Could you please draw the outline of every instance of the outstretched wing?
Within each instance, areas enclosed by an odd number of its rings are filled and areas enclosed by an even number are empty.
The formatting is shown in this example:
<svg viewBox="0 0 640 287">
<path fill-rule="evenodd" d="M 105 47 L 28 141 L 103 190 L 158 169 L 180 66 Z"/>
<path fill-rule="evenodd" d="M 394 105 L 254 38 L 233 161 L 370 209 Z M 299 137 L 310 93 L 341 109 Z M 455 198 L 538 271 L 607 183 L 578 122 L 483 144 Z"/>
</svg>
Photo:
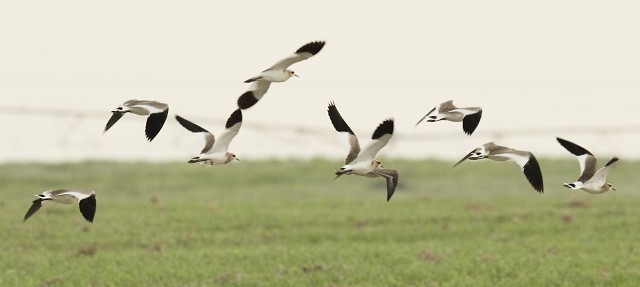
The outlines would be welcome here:
<svg viewBox="0 0 640 287">
<path fill-rule="evenodd" d="M 225 130 L 221 133 L 218 139 L 213 146 L 211 150 L 213 152 L 222 152 L 226 153 L 228 151 L 228 147 L 233 138 L 237 135 L 239 131 L 242 124 L 242 113 L 240 109 L 236 109 L 230 116 L 227 121 L 225 126 Z"/>
<path fill-rule="evenodd" d="M 455 167 L 460 164 L 467 159 L 473 155 L 473 154 L 477 149 L 477 148 L 473 150 L 466 155 L 460 160 L 455 164 L 454 165 L 453 167 Z"/>
<path fill-rule="evenodd" d="M 29 208 L 24 217 L 23 222 L 25 221 L 34 214 L 41 208 L 43 200 L 38 198 L 38 199 L 33 200 L 31 207 Z"/>
<path fill-rule="evenodd" d="M 359 154 L 352 162 L 370 161 L 374 160 L 378 152 L 388 143 L 391 138 L 393 134 L 394 128 L 394 119 L 387 119 L 380 124 L 373 133 L 371 141 L 365 146 Z"/>
<path fill-rule="evenodd" d="M 540 193 L 543 193 L 544 188 L 543 179 L 540 167 L 538 161 L 532 153 L 524 151 L 515 151 L 511 152 L 508 152 L 496 154 L 493 156 L 499 156 L 506 157 L 516 162 L 520 166 L 526 177 L 534 189 Z"/>
<path fill-rule="evenodd" d="M 270 86 L 271 82 L 262 80 L 256 80 L 251 83 L 247 91 L 241 95 L 238 99 L 237 103 L 239 108 L 244 110 L 249 108 L 256 104 L 264 95 L 268 90 Z"/>
<path fill-rule="evenodd" d="M 315 41 L 306 44 L 298 49 L 295 53 L 279 61 L 266 70 L 285 70 L 291 65 L 298 62 L 305 60 L 317 54 L 324 47 L 325 43 L 324 41 Z"/>
<path fill-rule="evenodd" d="M 97 204 L 95 196 L 95 194 L 90 195 L 90 196 L 83 199 L 79 200 L 79 207 L 80 211 L 83 216 L 87 221 L 92 222 L 94 218 Z"/>
<path fill-rule="evenodd" d="M 348 154 L 345 161 L 345 164 L 348 164 L 355 159 L 358 155 L 360 151 L 360 146 L 357 137 L 345 121 L 337 109 L 336 104 L 332 102 L 328 104 L 328 109 L 327 111 L 331 121 L 336 131 L 338 131 L 340 138 L 343 143 L 349 150 Z"/>
<path fill-rule="evenodd" d="M 588 180 L 593 177 L 596 171 L 597 160 L 593 154 L 587 150 L 580 146 L 564 139 L 557 137 L 557 141 L 567 150 L 576 156 L 578 160 L 581 174 L 577 181 L 584 182 Z"/>
<path fill-rule="evenodd" d="M 389 201 L 393 195 L 398 184 L 399 176 L 398 172 L 396 170 L 380 168 L 378 168 L 373 171 L 374 175 L 375 174 L 385 178 L 387 191 L 387 201 Z"/>
<path fill-rule="evenodd" d="M 151 113 L 148 117 L 146 123 L 145 133 L 148 140 L 151 141 L 155 138 L 162 128 L 167 118 L 169 109 L 167 107 L 164 111 L 157 113 Z"/>
<path fill-rule="evenodd" d="M 416 126 L 421 122 L 427 117 L 431 114 L 437 109 L 435 107 L 433 108 L 424 116 L 416 123 Z"/>
<path fill-rule="evenodd" d="M 612 170 L 618 165 L 619 161 L 618 157 L 614 157 L 602 168 L 597 171 L 587 182 L 590 183 L 596 184 L 597 186 L 601 186 L 605 184 L 606 180 L 606 178 L 611 171 Z"/>
<path fill-rule="evenodd" d="M 205 145 L 201 152 L 201 153 L 205 153 L 209 151 L 212 147 L 214 145 L 215 139 L 214 135 L 205 129 L 183 118 L 178 115 L 174 116 L 179 123 L 179 124 L 188 130 L 201 136 L 205 140 Z"/>
<path fill-rule="evenodd" d="M 105 127 L 103 132 L 105 132 L 109 130 L 124 114 L 123 112 L 116 111 L 112 111 L 112 115 L 108 121 Z"/>
<path fill-rule="evenodd" d="M 457 109 L 464 115 L 463 120 L 463 128 L 464 132 L 468 135 L 471 135 L 475 130 L 479 124 L 480 121 L 482 116 L 482 110 L 480 109 L 475 110 L 466 108 L 460 108 L 462 109 Z"/>
</svg>

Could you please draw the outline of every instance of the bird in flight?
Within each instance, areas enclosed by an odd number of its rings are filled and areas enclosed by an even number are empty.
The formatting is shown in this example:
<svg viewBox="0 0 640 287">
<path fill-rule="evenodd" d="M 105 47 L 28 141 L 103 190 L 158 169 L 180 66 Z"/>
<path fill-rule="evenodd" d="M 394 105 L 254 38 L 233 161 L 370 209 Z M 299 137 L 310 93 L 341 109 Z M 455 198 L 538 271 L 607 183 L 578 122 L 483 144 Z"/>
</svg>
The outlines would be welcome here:
<svg viewBox="0 0 640 287">
<path fill-rule="evenodd" d="M 283 82 L 294 76 L 298 77 L 294 71 L 288 69 L 289 66 L 296 63 L 310 58 L 320 52 L 325 45 L 325 41 L 315 41 L 306 44 L 301 47 L 293 54 L 277 62 L 272 66 L 260 73 L 259 75 L 246 80 L 245 83 L 251 83 L 248 90 L 239 97 L 237 102 L 239 109 L 248 109 L 257 103 L 264 95 L 268 90 L 272 82 Z"/>
<path fill-rule="evenodd" d="M 93 222 L 96 209 L 96 197 L 94 191 L 63 189 L 57 189 L 53 190 L 47 190 L 38 195 L 36 195 L 37 199 L 33 200 L 32 204 L 25 215 L 23 221 L 25 221 L 38 211 L 42 206 L 42 202 L 49 201 L 64 204 L 72 204 L 77 200 L 79 204 L 79 208 L 82 215 L 88 222 Z"/>
<path fill-rule="evenodd" d="M 581 189 L 592 194 L 600 194 L 615 189 L 611 183 L 605 182 L 608 175 L 617 165 L 619 161 L 618 157 L 613 157 L 605 166 L 596 171 L 597 160 L 591 152 L 576 144 L 558 137 L 557 136 L 557 141 L 566 149 L 570 152 L 575 155 L 579 163 L 581 175 L 574 183 L 564 183 L 563 185 L 568 188 L 575 189 Z"/>
<path fill-rule="evenodd" d="M 357 137 L 342 117 L 333 102 L 328 105 L 328 114 L 333 126 L 340 136 L 343 142 L 348 146 L 349 150 L 348 154 L 345 160 L 345 165 L 335 172 L 337 178 L 338 177 L 345 174 L 349 175 L 353 174 L 371 178 L 380 177 L 385 178 L 387 190 L 387 201 L 389 201 L 394 193 L 398 183 L 399 175 L 396 170 L 388 169 L 384 168 L 379 160 L 375 159 L 378 152 L 388 143 L 392 136 L 394 129 L 394 120 L 390 119 L 384 120 L 375 130 L 369 143 L 361 150 Z"/>
<path fill-rule="evenodd" d="M 477 127 L 482 117 L 482 109 L 479 107 L 473 107 L 459 108 L 454 105 L 452 100 L 450 100 L 440 104 L 432 109 L 416 123 L 416 127 L 421 122 L 427 118 L 426 122 L 435 122 L 445 120 L 453 122 L 463 122 L 463 130 L 467 135 L 471 135 Z M 435 111 L 436 115 L 431 115 Z"/>
<path fill-rule="evenodd" d="M 213 134 L 205 129 L 177 115 L 175 117 L 178 122 L 185 128 L 190 131 L 199 135 L 204 139 L 205 145 L 200 154 L 187 162 L 194 163 L 198 162 L 213 165 L 226 164 L 233 160 L 239 160 L 234 153 L 228 152 L 228 148 L 231 141 L 238 133 L 242 124 L 242 113 L 240 109 L 237 109 L 231 114 L 226 123 L 225 129 L 216 140 Z"/>
<path fill-rule="evenodd" d="M 489 142 L 473 150 L 454 165 L 454 167 L 466 160 L 478 160 L 487 158 L 492 160 L 499 161 L 513 160 L 520 166 L 526 177 L 534 189 L 540 193 L 543 193 L 543 179 L 540 167 L 537 160 L 533 154 L 528 151 L 522 151 L 494 144 L 493 142 Z"/>
<path fill-rule="evenodd" d="M 155 138 L 162 128 L 166 120 L 168 113 L 168 106 L 167 104 L 154 101 L 132 99 L 134 100 L 128 100 L 112 111 L 112 115 L 108 121 L 104 129 L 104 132 L 108 131 L 125 113 L 132 113 L 138 115 L 148 116 L 147 118 L 145 132 L 148 141 L 151 141 Z"/>
</svg>

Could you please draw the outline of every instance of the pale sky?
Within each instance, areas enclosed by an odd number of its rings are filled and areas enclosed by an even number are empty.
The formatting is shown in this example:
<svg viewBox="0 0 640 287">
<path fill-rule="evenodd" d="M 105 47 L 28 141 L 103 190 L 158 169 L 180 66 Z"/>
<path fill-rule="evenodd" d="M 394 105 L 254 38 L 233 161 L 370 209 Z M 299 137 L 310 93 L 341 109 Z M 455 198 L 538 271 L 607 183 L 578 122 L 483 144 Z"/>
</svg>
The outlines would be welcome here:
<svg viewBox="0 0 640 287">
<path fill-rule="evenodd" d="M 640 124 L 636 114 L 640 93 L 640 2 L 632 1 L 217 1 L 4 1 L 0 2 L 0 95 L 0 130 L 6 137 L 0 144 L 0 161 L 35 160 L 121 159 L 144 160 L 185 160 L 198 153 L 202 143 L 170 118 L 152 144 L 144 140 L 144 118 L 127 115 L 107 133 L 101 134 L 111 110 L 130 98 L 164 101 L 170 105 L 170 114 L 179 114 L 219 134 L 238 97 L 249 85 L 242 83 L 311 40 L 324 40 L 328 43 L 318 55 L 290 67 L 301 77 L 275 84 L 258 104 L 244 113 L 244 126 L 229 148 L 241 158 L 340 157 L 346 154 L 326 115 L 327 102 L 333 101 L 364 144 L 380 121 L 390 117 L 396 118 L 396 132 L 390 145 L 380 152 L 381 157 L 459 158 L 474 147 L 490 141 L 547 156 L 571 157 L 553 138 L 561 135 L 600 155 L 639 158 Z M 438 103 L 451 99 L 459 106 L 481 106 L 484 110 L 482 121 L 472 137 L 465 136 L 459 123 L 441 122 L 414 127 L 415 122 Z M 32 113 L 21 113 L 16 108 L 26 109 Z"/>
</svg>

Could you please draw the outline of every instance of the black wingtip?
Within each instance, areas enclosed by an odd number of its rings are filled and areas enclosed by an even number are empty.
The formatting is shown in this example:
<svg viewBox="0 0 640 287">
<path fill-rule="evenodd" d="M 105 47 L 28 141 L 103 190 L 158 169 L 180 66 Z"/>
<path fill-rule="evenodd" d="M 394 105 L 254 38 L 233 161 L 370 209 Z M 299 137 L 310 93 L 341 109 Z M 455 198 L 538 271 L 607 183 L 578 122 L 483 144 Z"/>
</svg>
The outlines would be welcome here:
<svg viewBox="0 0 640 287">
<path fill-rule="evenodd" d="M 241 109 L 236 109 L 230 116 L 227 121 L 225 127 L 226 129 L 230 128 L 243 120 L 242 113 Z"/>
<path fill-rule="evenodd" d="M 474 149 L 453 165 L 452 168 L 454 168 L 469 158 L 476 150 L 477 149 Z"/>
<path fill-rule="evenodd" d="M 79 201 L 79 208 L 81 213 L 85 219 L 89 222 L 93 223 L 94 218 L 97 204 L 95 194 L 92 194 L 92 195 Z"/>
<path fill-rule="evenodd" d="M 196 124 L 178 115 L 175 115 L 175 119 L 177 120 L 179 124 L 189 131 L 192 132 L 196 133 L 201 132 L 208 132 L 207 130 Z"/>
<path fill-rule="evenodd" d="M 112 115 L 109 119 L 103 131 L 103 133 L 107 132 L 124 114 L 123 112 L 116 111 L 112 111 Z"/>
<path fill-rule="evenodd" d="M 169 109 L 167 108 L 161 113 L 154 113 L 149 115 L 147 119 L 145 130 L 145 135 L 150 143 L 158 134 L 162 128 L 166 120 L 168 115 Z"/>
<path fill-rule="evenodd" d="M 295 52 L 296 54 L 305 53 L 311 53 L 312 55 L 316 55 L 317 53 L 321 51 L 325 44 L 325 41 L 314 41 L 309 43 L 308 43 L 301 47 Z"/>
<path fill-rule="evenodd" d="M 339 132 L 347 132 L 353 135 L 354 133 L 345 121 L 339 112 L 334 102 L 333 101 L 329 103 L 327 111 L 332 124 L 335 130 Z"/>
<path fill-rule="evenodd" d="M 33 201 L 31 206 L 24 216 L 23 221 L 24 222 L 34 214 L 41 208 L 42 204 L 41 202 L 44 200 L 37 198 L 39 199 L 33 200 Z"/>
<path fill-rule="evenodd" d="M 607 162 L 605 166 L 608 166 L 615 163 L 615 162 L 619 161 L 619 158 L 615 157 L 613 158 L 608 162 Z"/>
<path fill-rule="evenodd" d="M 544 192 L 544 187 L 542 173 L 538 162 L 533 153 L 523 168 L 523 171 L 526 177 L 532 186 L 537 192 L 542 193 Z"/>
<path fill-rule="evenodd" d="M 237 104 L 239 108 L 243 110 L 251 107 L 257 103 L 258 101 L 253 92 L 254 91 L 247 91 L 241 95 L 238 99 Z"/>
<path fill-rule="evenodd" d="M 579 156 L 587 154 L 591 155 L 593 154 L 584 148 L 574 143 L 558 137 L 556 137 L 557 141 L 568 151 L 576 156 Z"/>
<path fill-rule="evenodd" d="M 374 140 L 379 138 L 386 134 L 393 134 L 394 130 L 394 120 L 392 119 L 389 119 L 385 120 L 377 127 L 372 136 L 373 141 Z"/>
<path fill-rule="evenodd" d="M 476 129 L 479 124 L 480 121 L 482 116 L 482 110 L 480 110 L 480 111 L 474 114 L 470 114 L 464 117 L 463 120 L 463 129 L 466 134 L 470 136 Z"/>
</svg>

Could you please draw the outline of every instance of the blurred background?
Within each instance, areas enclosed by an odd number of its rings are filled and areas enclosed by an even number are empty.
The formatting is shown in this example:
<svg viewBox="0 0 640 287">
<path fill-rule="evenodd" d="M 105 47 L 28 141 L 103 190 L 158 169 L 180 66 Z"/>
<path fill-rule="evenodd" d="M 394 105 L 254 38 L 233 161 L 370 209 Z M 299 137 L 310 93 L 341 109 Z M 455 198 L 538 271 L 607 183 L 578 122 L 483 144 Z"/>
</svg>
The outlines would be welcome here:
<svg viewBox="0 0 640 287">
<path fill-rule="evenodd" d="M 328 41 L 319 55 L 291 67 L 301 77 L 274 84 L 259 104 L 244 112 L 244 124 L 230 148 L 242 160 L 274 158 L 341 158 L 346 154 L 325 112 L 329 101 L 334 101 L 363 144 L 383 118 L 396 118 L 396 134 L 380 157 L 457 159 L 487 141 L 534 152 L 538 157 L 571 157 L 554 139 L 557 135 L 578 143 L 600 157 L 640 158 L 640 123 L 636 114 L 640 92 L 640 17 L 640 3 L 633 1 L 346 1 L 79 1 L 3 1 L 0 5 L 0 133 L 0 162 L 33 161 L 77 161 L 90 159 L 136 161 L 185 161 L 199 152 L 203 143 L 173 120 L 174 113 L 191 120 L 219 135 L 238 98 L 249 86 L 243 82 L 312 40 Z M 127 99 L 149 99 L 169 103 L 171 116 L 152 144 L 144 138 L 144 117 L 126 115 L 109 132 L 102 134 L 111 110 Z M 413 125 L 432 108 L 450 98 L 459 106 L 481 106 L 484 110 L 482 121 L 472 137 L 465 136 L 460 123 L 442 122 Z"/>
</svg>

